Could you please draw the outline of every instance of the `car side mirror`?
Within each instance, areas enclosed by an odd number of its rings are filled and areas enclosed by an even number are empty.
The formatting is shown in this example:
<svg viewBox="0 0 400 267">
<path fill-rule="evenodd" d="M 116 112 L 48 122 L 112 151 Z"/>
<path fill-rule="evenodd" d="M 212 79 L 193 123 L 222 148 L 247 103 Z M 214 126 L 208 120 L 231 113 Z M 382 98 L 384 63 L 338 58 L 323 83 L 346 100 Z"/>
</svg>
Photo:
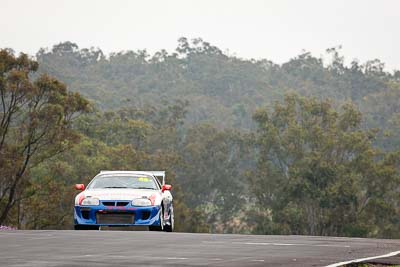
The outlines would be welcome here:
<svg viewBox="0 0 400 267">
<path fill-rule="evenodd" d="M 162 186 L 162 192 L 166 191 L 166 190 L 170 191 L 172 188 L 172 186 L 168 184 L 166 184 Z"/>
<path fill-rule="evenodd" d="M 85 185 L 83 184 L 75 184 L 75 189 L 81 191 L 85 190 Z"/>
</svg>

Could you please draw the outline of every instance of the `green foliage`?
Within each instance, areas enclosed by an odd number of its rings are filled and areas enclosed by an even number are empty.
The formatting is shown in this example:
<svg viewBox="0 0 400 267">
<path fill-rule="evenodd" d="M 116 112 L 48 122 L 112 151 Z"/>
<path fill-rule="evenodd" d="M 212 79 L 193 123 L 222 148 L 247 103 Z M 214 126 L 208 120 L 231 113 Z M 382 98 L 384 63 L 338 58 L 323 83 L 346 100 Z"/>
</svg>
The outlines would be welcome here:
<svg viewBox="0 0 400 267">
<path fill-rule="evenodd" d="M 361 113 L 351 104 L 347 103 L 343 105 L 340 112 L 335 111 L 330 101 L 319 101 L 313 98 L 304 98 L 294 94 L 288 94 L 283 103 L 276 103 L 272 112 L 265 110 L 258 111 L 254 117 L 258 125 L 257 143 L 259 150 L 259 159 L 257 171 L 250 176 L 251 188 L 259 205 L 271 213 L 265 215 L 270 218 L 268 231 L 276 231 L 290 234 L 363 236 L 367 235 L 391 237 L 396 236 L 398 226 L 394 223 L 399 205 L 399 199 L 396 195 L 399 178 L 399 154 L 391 153 L 385 155 L 371 145 L 375 135 L 373 131 L 366 131 L 361 128 Z"/>
<path fill-rule="evenodd" d="M 245 203 L 245 195 L 244 188 L 245 182 L 244 169 L 241 169 L 240 161 L 247 157 L 243 154 L 243 142 L 242 138 L 238 133 L 227 131 L 220 131 L 216 128 L 207 124 L 203 125 L 201 124 L 188 130 L 185 138 L 180 148 L 180 152 L 183 160 L 183 165 L 181 169 L 178 173 L 181 178 L 178 180 L 184 190 L 191 193 L 185 197 L 191 208 L 202 207 L 207 215 L 206 222 L 213 226 L 212 231 L 217 231 L 220 227 L 222 232 L 231 232 L 235 229 L 230 229 L 228 225 L 233 217 L 237 216 L 241 209 Z"/>
<path fill-rule="evenodd" d="M 57 80 L 46 75 L 39 76 L 35 81 L 31 81 L 30 76 L 38 69 L 38 64 L 25 54 L 20 54 L 17 58 L 10 50 L 0 50 L 0 146 L 0 225 L 5 221 L 14 205 L 21 200 L 21 196 L 30 179 L 28 172 L 30 168 L 72 147 L 72 145 L 78 142 L 79 137 L 70 127 L 74 117 L 78 114 L 89 110 L 88 102 L 77 93 L 67 92 L 66 86 Z"/>
<path fill-rule="evenodd" d="M 43 49 L 36 55 L 40 66 L 39 71 L 53 75 L 69 85 L 70 89 L 81 93 L 103 110 L 117 110 L 124 108 L 148 109 L 149 106 L 156 106 L 165 101 L 172 102 L 177 98 L 189 101 L 185 122 L 188 126 L 200 123 L 209 123 L 221 129 L 236 128 L 247 130 L 254 129 L 252 115 L 256 109 L 277 100 L 281 100 L 285 93 L 294 91 L 302 95 L 318 97 L 319 99 L 332 98 L 336 107 L 345 101 L 351 100 L 358 105 L 363 113 L 369 115 L 366 119 L 368 128 L 377 127 L 385 132 L 391 128 L 382 118 L 398 113 L 399 103 L 395 103 L 385 116 L 380 112 L 376 113 L 376 108 L 384 109 L 383 101 L 374 107 L 366 100 L 393 93 L 392 87 L 399 83 L 398 72 L 391 74 L 383 70 L 384 64 L 378 60 L 370 60 L 363 64 L 354 59 L 348 67 L 344 63 L 344 58 L 340 54 L 340 47 L 328 49 L 326 59 L 314 57 L 307 51 L 281 65 L 265 60 L 247 60 L 228 55 L 216 47 L 200 39 L 189 40 L 181 38 L 176 49 L 176 53 L 167 53 L 164 49 L 151 56 L 145 51 L 129 51 L 113 53 L 105 57 L 100 49 L 81 49 L 75 44 L 68 42 L 56 45 L 49 51 Z M 395 139 L 385 139 L 385 147 L 391 147 Z M 384 136 L 379 136 L 380 142 Z"/>
</svg>

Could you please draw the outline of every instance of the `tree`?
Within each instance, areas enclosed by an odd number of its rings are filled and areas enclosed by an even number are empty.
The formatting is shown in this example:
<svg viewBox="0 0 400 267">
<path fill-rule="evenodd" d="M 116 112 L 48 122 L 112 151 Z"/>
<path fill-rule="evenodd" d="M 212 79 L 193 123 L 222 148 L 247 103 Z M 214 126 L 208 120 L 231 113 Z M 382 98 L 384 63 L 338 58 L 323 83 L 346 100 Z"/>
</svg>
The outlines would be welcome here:
<svg viewBox="0 0 400 267">
<path fill-rule="evenodd" d="M 237 216 L 245 202 L 244 186 L 245 182 L 243 178 L 244 169 L 240 162 L 246 158 L 242 148 L 243 142 L 241 135 L 236 132 L 226 131 L 220 131 L 214 127 L 206 124 L 189 129 L 179 151 L 182 156 L 183 162 L 182 169 L 178 172 L 180 180 L 178 180 L 186 193 L 186 199 L 192 209 L 202 209 L 207 222 L 210 225 L 213 232 L 226 232 L 234 230 L 229 228 L 228 224 Z"/>
<path fill-rule="evenodd" d="M 376 132 L 363 130 L 361 126 L 361 114 L 351 103 L 344 104 L 340 113 L 334 110 L 329 100 L 319 101 L 314 98 L 307 99 L 294 94 L 288 94 L 283 103 L 276 103 L 272 112 L 265 110 L 258 111 L 254 117 L 258 125 L 257 145 L 259 146 L 259 159 L 257 171 L 250 177 L 252 191 L 259 205 L 264 208 L 263 215 L 269 218 L 264 225 L 259 225 L 256 231 L 292 234 L 325 235 L 340 235 L 363 236 L 367 235 L 393 237 L 396 232 L 393 226 L 390 231 L 386 231 L 388 225 L 394 226 L 393 221 L 395 214 L 398 214 L 399 200 L 396 196 L 399 178 L 399 154 L 384 154 L 371 146 Z M 379 214 L 371 210 L 386 210 Z"/>
<path fill-rule="evenodd" d="M 42 75 L 34 81 L 30 81 L 30 77 L 37 69 L 39 65 L 25 54 L 15 57 L 11 50 L 0 50 L 0 161 L 0 224 L 5 221 L 12 207 L 19 201 L 23 191 L 29 181 L 28 169 L 33 165 L 38 164 L 51 157 L 68 149 L 79 140 L 78 135 L 70 128 L 72 122 L 76 115 L 89 110 L 88 102 L 77 93 L 71 93 L 66 90 L 66 86 L 57 80 L 46 75 Z"/>
</svg>

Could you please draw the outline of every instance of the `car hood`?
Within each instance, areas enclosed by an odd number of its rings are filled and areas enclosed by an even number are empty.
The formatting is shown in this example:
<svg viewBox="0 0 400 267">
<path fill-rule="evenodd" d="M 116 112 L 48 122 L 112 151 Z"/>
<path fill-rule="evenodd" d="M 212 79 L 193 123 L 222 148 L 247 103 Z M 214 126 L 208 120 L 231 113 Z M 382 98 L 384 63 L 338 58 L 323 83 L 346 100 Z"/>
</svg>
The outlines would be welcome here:
<svg viewBox="0 0 400 267">
<path fill-rule="evenodd" d="M 87 197 L 95 197 L 100 199 L 101 200 L 131 200 L 135 198 L 150 197 L 151 195 L 158 194 L 159 196 L 160 192 L 157 190 L 135 189 L 92 189 L 90 190 L 86 190 L 83 192 L 86 198 Z"/>
</svg>

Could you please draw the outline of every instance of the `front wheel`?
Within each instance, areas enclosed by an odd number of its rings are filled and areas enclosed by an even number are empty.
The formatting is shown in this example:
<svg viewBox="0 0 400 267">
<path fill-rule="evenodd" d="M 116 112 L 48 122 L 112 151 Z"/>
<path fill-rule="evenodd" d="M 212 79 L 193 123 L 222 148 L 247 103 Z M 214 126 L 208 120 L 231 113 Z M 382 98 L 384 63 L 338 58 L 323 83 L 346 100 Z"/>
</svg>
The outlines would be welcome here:
<svg viewBox="0 0 400 267">
<path fill-rule="evenodd" d="M 165 231 L 168 232 L 173 232 L 174 228 L 174 215 L 173 206 L 171 206 L 170 210 L 170 214 L 169 219 L 164 228 Z"/>
</svg>

